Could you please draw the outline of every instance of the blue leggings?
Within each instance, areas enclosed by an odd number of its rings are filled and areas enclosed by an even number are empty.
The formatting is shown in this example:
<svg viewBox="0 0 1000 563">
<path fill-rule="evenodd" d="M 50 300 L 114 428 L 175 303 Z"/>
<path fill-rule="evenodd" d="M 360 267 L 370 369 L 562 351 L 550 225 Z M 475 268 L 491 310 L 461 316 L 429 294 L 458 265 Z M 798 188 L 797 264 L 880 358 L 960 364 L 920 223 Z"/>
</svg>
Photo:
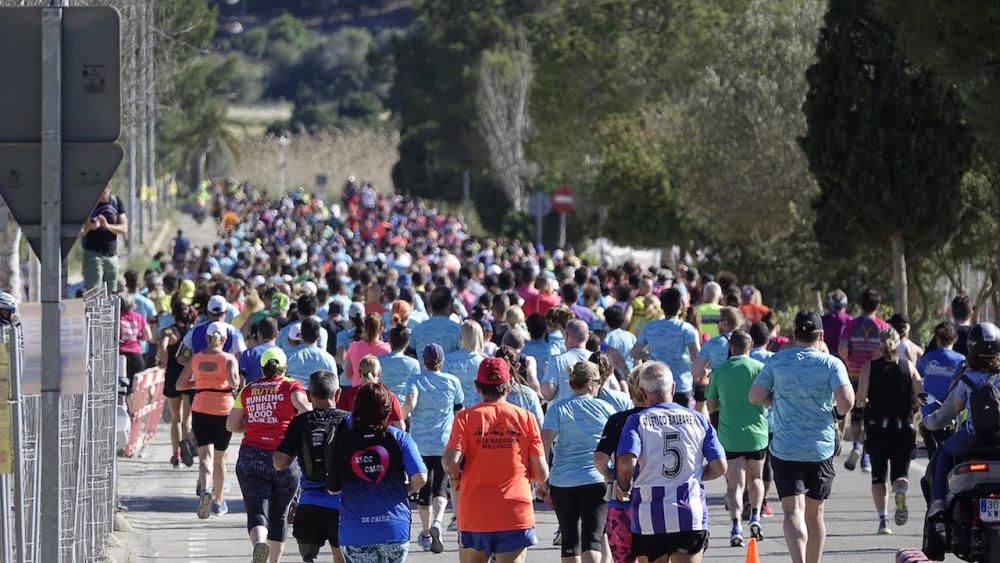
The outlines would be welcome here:
<svg viewBox="0 0 1000 563">
<path fill-rule="evenodd" d="M 971 449 L 977 445 L 977 437 L 964 426 L 941 444 L 935 463 L 935 468 L 932 492 L 932 500 L 944 500 L 948 490 L 947 485 L 948 475 L 955 465 L 955 456 Z"/>
</svg>

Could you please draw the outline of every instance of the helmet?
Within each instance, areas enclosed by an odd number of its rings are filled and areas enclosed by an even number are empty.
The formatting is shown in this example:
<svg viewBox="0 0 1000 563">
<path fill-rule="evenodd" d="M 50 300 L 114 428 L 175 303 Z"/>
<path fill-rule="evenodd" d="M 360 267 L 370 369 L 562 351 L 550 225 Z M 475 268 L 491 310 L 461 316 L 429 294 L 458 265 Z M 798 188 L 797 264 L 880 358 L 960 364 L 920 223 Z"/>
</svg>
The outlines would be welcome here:
<svg viewBox="0 0 1000 563">
<path fill-rule="evenodd" d="M 969 358 L 995 356 L 1000 355 L 1000 329 L 992 323 L 984 322 L 976 325 L 971 329 L 968 335 L 967 346 Z"/>
</svg>

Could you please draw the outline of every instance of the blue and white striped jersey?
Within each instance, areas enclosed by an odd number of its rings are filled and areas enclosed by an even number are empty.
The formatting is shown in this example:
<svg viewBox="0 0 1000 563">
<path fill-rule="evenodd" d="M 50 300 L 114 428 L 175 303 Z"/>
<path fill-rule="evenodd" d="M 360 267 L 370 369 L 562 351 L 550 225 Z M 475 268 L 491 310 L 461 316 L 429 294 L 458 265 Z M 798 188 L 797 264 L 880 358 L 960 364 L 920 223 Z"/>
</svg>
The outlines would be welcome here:
<svg viewBox="0 0 1000 563">
<path fill-rule="evenodd" d="M 623 430 L 616 455 L 634 454 L 638 459 L 633 483 L 631 526 L 632 533 L 647 535 L 706 530 L 708 522 L 708 514 L 703 485 L 701 478 L 704 465 L 724 456 L 724 451 L 713 429 L 704 415 L 674 403 L 660 403 L 630 416 Z"/>
</svg>

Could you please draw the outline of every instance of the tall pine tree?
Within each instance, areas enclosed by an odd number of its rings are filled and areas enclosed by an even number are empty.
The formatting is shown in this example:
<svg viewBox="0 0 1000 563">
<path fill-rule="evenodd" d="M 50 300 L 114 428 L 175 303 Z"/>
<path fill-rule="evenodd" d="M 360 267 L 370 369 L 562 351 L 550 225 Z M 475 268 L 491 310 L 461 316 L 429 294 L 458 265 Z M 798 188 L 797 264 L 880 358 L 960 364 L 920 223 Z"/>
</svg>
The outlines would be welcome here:
<svg viewBox="0 0 1000 563">
<path fill-rule="evenodd" d="M 813 206 L 816 211 L 815 232 L 823 250 L 831 256 L 856 257 L 860 250 L 885 249 L 891 251 L 895 307 L 900 313 L 908 310 L 906 255 L 925 254 L 943 246 L 958 227 L 964 205 L 960 181 L 971 160 L 973 140 L 960 115 L 960 101 L 953 88 L 943 88 L 930 73 L 909 63 L 897 49 L 893 29 L 876 19 L 865 7 L 865 0 L 830 0 L 817 47 L 817 62 L 807 72 L 809 91 L 803 109 L 807 118 L 807 134 L 799 140 L 821 191 Z"/>
</svg>

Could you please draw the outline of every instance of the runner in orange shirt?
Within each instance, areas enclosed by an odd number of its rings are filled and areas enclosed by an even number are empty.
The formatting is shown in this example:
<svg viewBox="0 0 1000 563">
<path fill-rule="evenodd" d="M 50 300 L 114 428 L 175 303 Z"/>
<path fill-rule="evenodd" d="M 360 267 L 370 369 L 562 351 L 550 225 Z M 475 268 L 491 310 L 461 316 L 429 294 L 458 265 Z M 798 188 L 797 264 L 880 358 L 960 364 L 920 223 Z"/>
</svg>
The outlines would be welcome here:
<svg viewBox="0 0 1000 563">
<path fill-rule="evenodd" d="M 525 562 L 528 547 L 536 543 L 531 481 L 543 484 L 549 476 L 537 420 L 527 411 L 509 404 L 505 399 L 512 385 L 507 361 L 497 358 L 487 358 L 480 364 L 475 386 L 483 402 L 457 413 L 442 464 L 451 481 L 452 491 L 460 491 L 457 510 L 462 560 L 467 563 L 487 563 L 494 554 L 498 563 Z"/>
</svg>

